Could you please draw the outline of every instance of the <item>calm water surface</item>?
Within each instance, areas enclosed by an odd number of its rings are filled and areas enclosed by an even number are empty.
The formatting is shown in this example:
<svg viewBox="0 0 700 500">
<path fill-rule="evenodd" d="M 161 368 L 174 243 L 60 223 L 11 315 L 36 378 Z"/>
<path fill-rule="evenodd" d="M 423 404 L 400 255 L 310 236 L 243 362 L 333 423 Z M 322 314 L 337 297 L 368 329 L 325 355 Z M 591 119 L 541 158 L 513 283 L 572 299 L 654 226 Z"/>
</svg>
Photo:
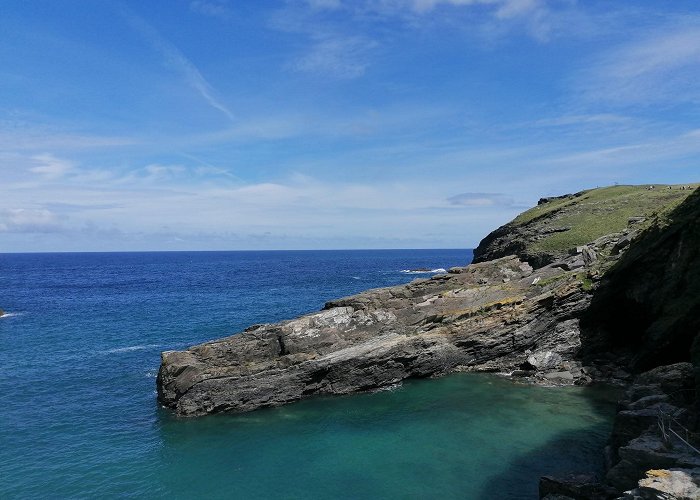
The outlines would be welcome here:
<svg viewBox="0 0 700 500">
<path fill-rule="evenodd" d="M 388 251 L 132 253 L 102 254 L 0 254 L 0 306 L 11 314 L 0 320 L 0 498 L 168 497 L 173 498 L 536 498 L 538 475 L 560 471 L 595 469 L 601 466 L 600 450 L 610 426 L 615 396 L 605 389 L 528 387 L 485 375 L 459 374 L 436 380 L 413 381 L 391 391 L 332 398 L 320 398 L 243 415 L 178 420 L 156 405 L 155 381 L 160 351 L 180 348 L 236 332 L 253 323 L 276 321 L 319 309 L 324 301 L 375 287 L 403 283 L 418 277 L 400 271 L 415 268 L 445 268 L 470 262 L 469 250 Z"/>
</svg>

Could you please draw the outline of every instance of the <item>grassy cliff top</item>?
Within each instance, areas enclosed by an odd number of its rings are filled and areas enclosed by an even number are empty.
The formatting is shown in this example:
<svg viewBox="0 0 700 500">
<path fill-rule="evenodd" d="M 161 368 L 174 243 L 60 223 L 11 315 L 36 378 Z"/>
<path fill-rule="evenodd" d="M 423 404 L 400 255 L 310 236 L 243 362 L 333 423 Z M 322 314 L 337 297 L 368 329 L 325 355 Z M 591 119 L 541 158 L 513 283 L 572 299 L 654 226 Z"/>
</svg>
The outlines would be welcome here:
<svg viewBox="0 0 700 500">
<path fill-rule="evenodd" d="M 522 213 L 512 221 L 488 235 L 475 251 L 475 261 L 485 261 L 511 254 L 516 254 L 528 260 L 543 264 L 569 252 L 573 248 L 589 243 L 603 236 L 628 230 L 640 231 L 654 224 L 664 224 L 668 214 L 688 197 L 700 184 L 692 184 L 688 190 L 681 185 L 655 185 L 651 190 L 649 185 L 633 186 L 614 186 L 587 190 L 574 194 L 540 200 L 538 205 Z"/>
</svg>

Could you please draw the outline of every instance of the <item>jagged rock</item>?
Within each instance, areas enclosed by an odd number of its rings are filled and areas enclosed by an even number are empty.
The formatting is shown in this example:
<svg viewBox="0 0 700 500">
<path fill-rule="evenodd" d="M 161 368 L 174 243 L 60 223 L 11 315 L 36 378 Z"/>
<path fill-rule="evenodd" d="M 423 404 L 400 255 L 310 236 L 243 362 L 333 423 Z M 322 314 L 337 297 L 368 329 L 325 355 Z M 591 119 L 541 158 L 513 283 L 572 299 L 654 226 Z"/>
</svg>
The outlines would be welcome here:
<svg viewBox="0 0 700 500">
<path fill-rule="evenodd" d="M 540 499 L 571 499 L 578 500 L 582 499 L 591 500 L 608 500 L 616 498 L 618 495 L 616 490 L 600 482 L 594 474 L 571 474 L 563 476 L 545 476 L 540 479 L 539 486 L 539 495 Z"/>
<path fill-rule="evenodd" d="M 562 267 L 567 270 L 571 271 L 572 270 L 579 269 L 585 267 L 586 264 L 584 259 L 582 258 L 576 258 L 574 259 L 570 259 L 564 262 Z"/>
<path fill-rule="evenodd" d="M 618 240 L 613 247 L 610 253 L 614 255 L 621 253 L 625 248 L 629 246 L 636 236 L 636 233 L 629 233 Z"/>
<path fill-rule="evenodd" d="M 341 394 L 392 385 L 410 377 L 434 376 L 458 370 L 512 371 L 522 364 L 525 349 L 556 352 L 560 356 L 572 356 L 580 346 L 577 316 L 591 300 L 577 281 L 555 280 L 546 287 L 532 286 L 533 270 L 515 257 L 506 257 L 492 262 L 468 266 L 463 272 L 441 275 L 390 288 L 372 290 L 353 296 L 328 302 L 320 312 L 275 324 L 261 325 L 234 336 L 196 346 L 181 352 L 164 352 L 158 378 L 159 401 L 180 415 L 197 415 L 225 411 L 244 411 L 283 404 L 316 394 Z M 534 272 L 535 276 L 550 279 L 563 273 L 558 268 L 546 267 Z M 559 382 L 574 383 L 576 378 L 569 372 L 558 377 Z M 505 273 L 513 278 L 505 285 L 499 278 Z"/>
<path fill-rule="evenodd" d="M 581 252 L 583 261 L 584 261 L 585 265 L 589 266 L 594 263 L 597 259 L 597 256 L 595 251 L 586 245 Z"/>
<path fill-rule="evenodd" d="M 563 359 L 560 354 L 550 351 L 543 351 L 532 354 L 527 359 L 527 364 L 534 369 L 545 370 L 550 370 L 559 367 L 562 363 Z"/>
<path fill-rule="evenodd" d="M 682 397 L 694 388 L 694 374 L 693 365 L 688 362 L 682 362 L 669 365 L 660 366 L 639 375 L 634 384 L 646 387 L 656 387 L 658 392 L 662 394 L 673 394 L 677 396 Z"/>
<path fill-rule="evenodd" d="M 630 490 L 637 486 L 639 479 L 643 477 L 645 472 L 650 469 L 689 468 L 700 468 L 700 456 L 690 454 L 686 450 L 670 448 L 655 431 L 650 430 L 635 438 L 627 445 L 620 448 L 618 453 L 622 460 L 607 472 L 606 479 L 611 485 L 622 491 Z"/>
<path fill-rule="evenodd" d="M 565 232 L 571 230 L 571 227 L 567 226 L 563 226 L 565 227 L 552 227 L 546 228 L 541 230 L 539 234 L 542 235 L 547 235 L 556 233 Z"/>
<path fill-rule="evenodd" d="M 639 487 L 633 490 L 626 492 L 625 498 L 658 499 L 695 500 L 700 499 L 700 469 L 653 469 L 646 472 L 646 478 L 639 481 Z"/>
</svg>

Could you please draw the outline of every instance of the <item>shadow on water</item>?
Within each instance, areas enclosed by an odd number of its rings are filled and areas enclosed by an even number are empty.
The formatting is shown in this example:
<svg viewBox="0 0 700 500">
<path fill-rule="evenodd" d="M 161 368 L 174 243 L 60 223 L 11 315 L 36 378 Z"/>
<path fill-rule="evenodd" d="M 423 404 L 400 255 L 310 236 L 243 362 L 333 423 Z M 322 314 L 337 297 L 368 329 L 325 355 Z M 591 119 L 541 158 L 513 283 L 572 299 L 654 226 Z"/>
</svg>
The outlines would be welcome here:
<svg viewBox="0 0 700 500">
<path fill-rule="evenodd" d="M 478 494 L 471 498 L 486 500 L 498 499 L 519 500 L 538 498 L 539 479 L 543 476 L 551 476 L 593 473 L 600 479 L 604 474 L 604 448 L 611 432 L 616 403 L 621 393 L 620 388 L 608 386 L 582 387 L 578 395 L 587 400 L 591 413 L 590 424 L 578 428 L 557 433 L 541 445 L 517 455 L 508 462 L 499 474 L 492 477 Z M 524 477 L 528 480 L 522 482 L 516 479 Z M 553 391 L 561 390 L 554 387 Z"/>
<path fill-rule="evenodd" d="M 197 419 L 178 419 L 165 412 L 159 418 L 161 445 L 159 453 L 161 493 L 184 497 L 205 493 L 210 498 L 438 498 L 444 499 L 483 498 L 536 498 L 539 475 L 560 471 L 565 466 L 583 471 L 603 464 L 601 451 L 609 431 L 615 398 L 602 388 L 546 388 L 515 384 L 491 375 L 457 374 L 439 379 L 410 381 L 396 390 L 336 397 L 320 397 L 286 406 L 239 415 L 218 415 Z"/>
</svg>

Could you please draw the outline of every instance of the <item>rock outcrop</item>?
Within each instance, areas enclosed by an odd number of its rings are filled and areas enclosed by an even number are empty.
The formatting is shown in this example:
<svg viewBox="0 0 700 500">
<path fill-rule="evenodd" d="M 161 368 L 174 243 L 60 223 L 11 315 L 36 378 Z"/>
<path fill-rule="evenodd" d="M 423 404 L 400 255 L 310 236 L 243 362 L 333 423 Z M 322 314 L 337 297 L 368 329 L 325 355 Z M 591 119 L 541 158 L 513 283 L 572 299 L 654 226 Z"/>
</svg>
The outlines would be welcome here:
<svg viewBox="0 0 700 500">
<path fill-rule="evenodd" d="M 649 190 L 642 186 L 612 186 L 555 197 L 541 198 L 537 206 L 522 213 L 512 221 L 498 228 L 484 238 L 474 252 L 474 262 L 484 262 L 508 255 L 515 255 L 537 268 L 565 258 L 571 249 L 614 234 L 619 234 L 617 245 L 613 253 L 619 253 L 634 239 L 635 235 L 652 225 L 689 196 L 694 191 L 675 186 L 671 189 Z"/>
<path fill-rule="evenodd" d="M 402 382 L 406 378 L 435 376 L 458 370 L 500 371 L 533 381 L 551 384 L 587 383 L 594 379 L 627 379 L 629 375 L 622 365 L 630 355 L 611 356 L 607 348 L 610 344 L 605 328 L 598 325 L 581 330 L 581 317 L 588 308 L 602 276 L 634 246 L 644 222 L 652 215 L 645 207 L 651 203 L 659 213 L 659 201 L 669 204 L 688 196 L 691 191 L 650 193 L 644 189 L 627 186 L 588 191 L 547 200 L 486 238 L 478 247 L 476 261 L 498 255 L 499 257 L 405 285 L 370 291 L 330 302 L 319 312 L 276 324 L 256 325 L 239 334 L 180 351 L 163 352 L 158 378 L 159 401 L 180 415 L 198 415 L 226 411 L 238 412 L 283 404 L 317 394 L 341 394 L 375 389 Z M 589 229 L 591 218 L 604 209 L 614 224 Z M 640 210 L 635 209 L 634 229 L 629 228 L 629 206 L 631 200 L 640 200 Z M 544 240 L 552 251 L 526 261 Z M 567 247 L 572 241 L 592 235 L 596 237 Z M 622 230 L 600 234 L 603 229 L 617 229 L 622 224 Z M 499 255 L 505 252 L 514 252 L 521 257 Z M 617 208 L 611 209 L 611 199 L 619 201 Z"/>
<path fill-rule="evenodd" d="M 190 416 L 226 411 L 240 412 L 287 403 L 317 394 L 341 394 L 375 389 L 399 383 L 406 378 L 435 376 L 458 370 L 517 371 L 517 375 L 549 383 L 587 383 L 589 369 L 574 361 L 574 357 L 580 346 L 579 315 L 590 303 L 586 273 L 566 270 L 566 262 L 533 271 L 531 266 L 512 256 L 486 263 L 450 269 L 449 273 L 395 287 L 373 290 L 327 303 L 322 311 L 281 323 L 252 326 L 242 333 L 180 351 L 164 352 L 158 378 L 159 400 L 179 415 Z"/>
</svg>

